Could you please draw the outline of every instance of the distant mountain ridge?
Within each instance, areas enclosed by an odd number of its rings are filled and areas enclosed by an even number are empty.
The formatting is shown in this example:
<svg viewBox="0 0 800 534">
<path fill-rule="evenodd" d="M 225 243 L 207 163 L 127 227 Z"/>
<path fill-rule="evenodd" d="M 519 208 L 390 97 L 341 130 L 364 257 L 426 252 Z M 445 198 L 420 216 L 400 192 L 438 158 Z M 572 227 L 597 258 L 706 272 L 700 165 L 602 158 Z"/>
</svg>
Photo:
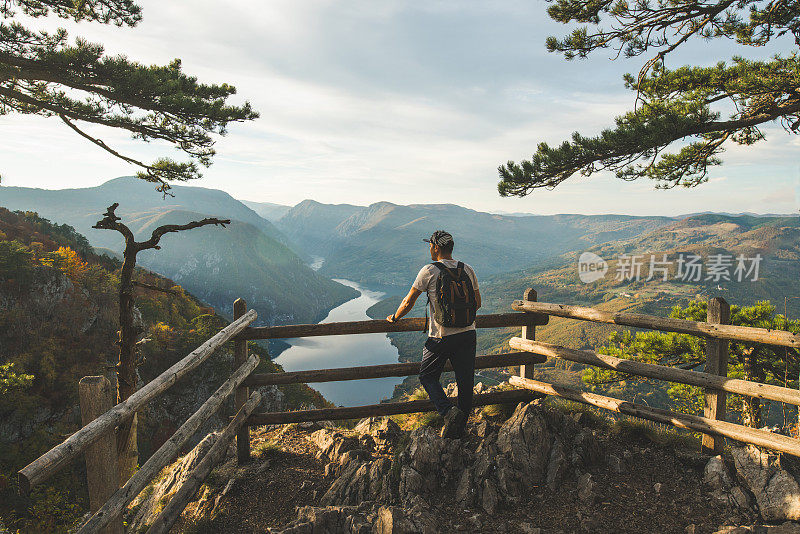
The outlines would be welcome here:
<svg viewBox="0 0 800 534">
<path fill-rule="evenodd" d="M 454 256 L 473 265 L 480 273 L 492 274 L 524 268 L 550 259 L 569 250 L 585 249 L 598 243 L 637 235 L 671 223 L 673 219 L 666 217 L 641 217 L 622 215 L 565 215 L 513 217 L 482 212 L 451 204 L 423 204 L 399 205 L 384 201 L 365 206 L 323 204 L 312 200 L 305 200 L 286 212 L 275 225 L 306 253 L 326 258 L 320 272 L 332 277 L 342 277 L 365 283 L 400 285 L 408 283 L 422 264 L 429 261 L 427 247 L 421 240 L 437 229 L 447 229 L 454 234 L 456 245 Z"/>
<path fill-rule="evenodd" d="M 121 177 L 92 188 L 51 190 L 4 186 L 0 188 L 0 206 L 15 210 L 35 211 L 45 218 L 70 225 L 87 237 L 93 246 L 119 252 L 123 247 L 123 237 L 116 232 L 91 228 L 112 202 L 121 203 L 116 212 L 139 239 L 146 239 L 155 227 L 164 224 L 176 224 L 211 216 L 230 218 L 233 222 L 228 228 L 208 227 L 164 236 L 162 250 L 142 253 L 139 259 L 140 265 L 172 278 L 223 313 L 231 316 L 233 299 L 243 297 L 258 311 L 260 324 L 316 322 L 332 308 L 357 295 L 353 289 L 334 282 L 310 269 L 301 258 L 287 246 L 289 239 L 271 223 L 224 191 L 176 185 L 172 188 L 173 197 L 164 197 L 154 189 L 153 185 L 132 177 Z"/>
<path fill-rule="evenodd" d="M 240 200 L 243 204 L 250 208 L 263 218 L 271 222 L 275 222 L 293 207 L 291 206 L 265 202 L 257 202 L 244 200 Z"/>
</svg>

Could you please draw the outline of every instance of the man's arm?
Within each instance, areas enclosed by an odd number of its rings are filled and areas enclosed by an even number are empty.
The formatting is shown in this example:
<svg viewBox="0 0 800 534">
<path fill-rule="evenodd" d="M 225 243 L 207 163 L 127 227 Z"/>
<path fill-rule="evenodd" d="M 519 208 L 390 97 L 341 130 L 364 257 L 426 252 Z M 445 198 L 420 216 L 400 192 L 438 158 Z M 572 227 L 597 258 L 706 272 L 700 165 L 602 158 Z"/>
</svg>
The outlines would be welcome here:
<svg viewBox="0 0 800 534">
<path fill-rule="evenodd" d="M 475 294 L 476 302 L 477 305 L 476 310 L 481 308 L 482 302 L 480 292 L 479 290 L 475 290 Z"/>
<path fill-rule="evenodd" d="M 403 300 L 395 313 L 386 319 L 390 322 L 394 322 L 408 313 L 413 307 L 417 299 L 422 292 L 417 289 L 412 287 L 409 292 Z"/>
</svg>

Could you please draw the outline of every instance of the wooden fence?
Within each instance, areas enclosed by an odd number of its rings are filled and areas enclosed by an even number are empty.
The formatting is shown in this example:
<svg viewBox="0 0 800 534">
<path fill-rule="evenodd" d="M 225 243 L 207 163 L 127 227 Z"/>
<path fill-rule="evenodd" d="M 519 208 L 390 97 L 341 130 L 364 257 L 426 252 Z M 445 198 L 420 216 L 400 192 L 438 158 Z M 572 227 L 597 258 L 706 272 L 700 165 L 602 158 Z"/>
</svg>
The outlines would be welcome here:
<svg viewBox="0 0 800 534">
<path fill-rule="evenodd" d="M 248 353 L 247 340 L 382 332 L 419 331 L 424 329 L 424 319 L 412 318 L 390 323 L 386 321 L 365 321 L 270 327 L 248 327 L 258 317 L 254 310 L 248 311 L 245 301 L 238 299 L 234 304 L 234 321 L 191 353 L 140 389 L 127 400 L 112 407 L 113 392 L 105 377 L 84 377 L 79 388 L 85 426 L 18 472 L 20 492 L 28 493 L 32 487 L 44 482 L 79 456 L 85 455 L 92 516 L 78 528 L 77 534 L 96 532 L 123 533 L 122 513 L 128 505 L 159 473 L 163 468 L 174 460 L 205 421 L 218 411 L 225 399 L 233 395 L 236 414 L 194 470 L 186 484 L 178 489 L 148 530 L 150 534 L 168 532 L 217 462 L 222 458 L 230 440 L 236 437 L 238 461 L 245 462 L 250 458 L 249 427 L 253 425 L 360 418 L 368 416 L 433 411 L 433 404 L 426 400 L 353 407 L 271 413 L 253 413 L 261 400 L 258 391 L 249 392 L 249 388 L 267 385 L 410 376 L 419 373 L 419 363 L 407 363 L 284 373 L 252 374 L 259 363 L 258 355 Z M 119 426 L 210 357 L 216 349 L 229 340 L 234 340 L 234 358 L 232 374 L 202 406 L 126 481 L 119 481 L 116 454 L 116 433 Z M 548 322 L 546 315 L 517 312 L 513 313 L 477 316 L 477 328 L 525 326 L 529 328 Z M 531 365 L 546 361 L 546 356 L 524 352 L 507 353 L 476 358 L 476 369 Z M 516 390 L 477 395 L 474 400 L 475 405 L 524 402 L 542 396 L 525 388 Z"/>
<path fill-rule="evenodd" d="M 229 441 L 236 435 L 238 462 L 246 462 L 250 457 L 249 426 L 343 419 L 433 411 L 432 402 L 425 400 L 359 406 L 262 413 L 254 412 L 260 401 L 259 391 L 249 392 L 249 387 L 418 375 L 420 363 L 407 363 L 263 374 L 252 374 L 259 362 L 257 355 L 248 355 L 247 340 L 414 331 L 424 330 L 424 318 L 409 318 L 390 323 L 382 320 L 266 327 L 249 327 L 257 315 L 240 299 L 234 303 L 234 322 L 123 402 L 106 410 L 111 403 L 87 392 L 93 387 L 99 392 L 110 389 L 101 379 L 86 379 L 81 391 L 85 427 L 19 471 L 20 490 L 26 492 L 33 486 L 43 482 L 81 454 L 86 456 L 92 515 L 77 532 L 122 532 L 121 514 L 127 506 L 166 465 L 173 461 L 199 427 L 215 413 L 227 397 L 233 394 L 236 414 L 187 481 L 173 496 L 150 527 L 149 534 L 168 532 L 217 462 L 221 461 Z M 725 421 L 725 394 L 732 393 L 800 405 L 800 391 L 726 377 L 729 340 L 800 348 L 800 336 L 787 332 L 729 325 L 729 307 L 723 299 L 710 300 L 707 322 L 687 321 L 639 314 L 611 313 L 592 308 L 537 302 L 537 293 L 529 288 L 521 300 L 513 302 L 514 313 L 478 315 L 476 328 L 521 327 L 521 334 L 508 342 L 514 352 L 476 357 L 476 369 L 519 366 L 520 373 L 509 380 L 517 389 L 474 395 L 474 406 L 526 402 L 544 395 L 557 396 L 621 413 L 703 433 L 703 448 L 709 452 L 720 452 L 725 437 L 800 456 L 800 440 Z M 204 361 L 221 345 L 231 339 L 235 341 L 233 371 L 229 378 L 121 488 L 110 465 L 115 465 L 114 429 Z M 547 324 L 551 316 L 696 335 L 706 338 L 706 359 L 705 372 L 648 364 L 535 341 L 535 327 Z M 703 417 L 660 410 L 555 384 L 534 380 L 533 366 L 550 358 L 557 358 L 639 376 L 703 387 L 705 391 L 705 408 Z"/>
</svg>

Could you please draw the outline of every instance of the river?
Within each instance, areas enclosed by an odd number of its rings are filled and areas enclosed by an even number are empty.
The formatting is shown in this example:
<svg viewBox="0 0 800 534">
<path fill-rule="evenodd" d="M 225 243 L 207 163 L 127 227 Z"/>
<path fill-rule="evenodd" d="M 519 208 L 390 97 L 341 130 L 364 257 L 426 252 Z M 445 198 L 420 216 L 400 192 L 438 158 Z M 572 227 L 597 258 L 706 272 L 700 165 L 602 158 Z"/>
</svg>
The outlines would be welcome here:
<svg viewBox="0 0 800 534">
<path fill-rule="evenodd" d="M 275 361 L 288 371 L 398 363 L 398 352 L 384 333 L 365 334 L 299 338 L 285 340 L 292 346 L 280 354 Z M 308 384 L 320 392 L 330 401 L 341 406 L 354 406 L 379 403 L 382 399 L 392 397 L 394 386 L 404 380 L 398 377 L 389 378 Z M 386 293 L 370 289 L 352 281 L 337 279 L 336 281 L 360 291 L 361 295 L 333 309 L 322 322 L 335 322 L 369 320 L 365 310 L 385 297 Z"/>
</svg>

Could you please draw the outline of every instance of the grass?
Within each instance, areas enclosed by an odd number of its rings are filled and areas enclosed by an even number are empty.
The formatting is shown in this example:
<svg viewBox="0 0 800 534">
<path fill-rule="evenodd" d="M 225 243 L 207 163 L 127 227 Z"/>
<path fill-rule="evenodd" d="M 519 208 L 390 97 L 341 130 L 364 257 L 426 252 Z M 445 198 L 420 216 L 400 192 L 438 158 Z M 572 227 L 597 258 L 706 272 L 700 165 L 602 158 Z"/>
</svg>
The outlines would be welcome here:
<svg viewBox="0 0 800 534">
<path fill-rule="evenodd" d="M 611 434 L 626 442 L 635 443 L 651 443 L 665 449 L 684 449 L 699 450 L 700 441 L 698 433 L 680 431 L 672 427 L 645 420 L 630 418 L 619 418 L 611 424 Z"/>
<path fill-rule="evenodd" d="M 440 414 L 433 412 L 424 412 L 395 415 L 390 417 L 402 428 L 407 431 L 412 431 L 423 426 L 429 426 L 437 428 L 443 424 L 443 420 Z M 416 400 L 424 400 L 428 398 L 427 394 L 423 388 L 419 387 L 409 394 L 403 400 L 413 401 Z"/>
<path fill-rule="evenodd" d="M 268 454 L 275 452 L 281 451 L 282 447 L 276 442 L 272 440 L 266 441 L 256 444 L 253 448 L 253 454 L 260 458 Z"/>
<path fill-rule="evenodd" d="M 612 437 L 616 438 L 625 443 L 644 445 L 653 445 L 665 449 L 698 451 L 700 446 L 700 434 L 675 428 L 671 426 L 618 414 L 580 403 L 548 396 L 546 401 L 548 405 L 565 413 L 580 413 L 584 414 L 581 424 L 592 428 L 604 430 Z"/>
</svg>

